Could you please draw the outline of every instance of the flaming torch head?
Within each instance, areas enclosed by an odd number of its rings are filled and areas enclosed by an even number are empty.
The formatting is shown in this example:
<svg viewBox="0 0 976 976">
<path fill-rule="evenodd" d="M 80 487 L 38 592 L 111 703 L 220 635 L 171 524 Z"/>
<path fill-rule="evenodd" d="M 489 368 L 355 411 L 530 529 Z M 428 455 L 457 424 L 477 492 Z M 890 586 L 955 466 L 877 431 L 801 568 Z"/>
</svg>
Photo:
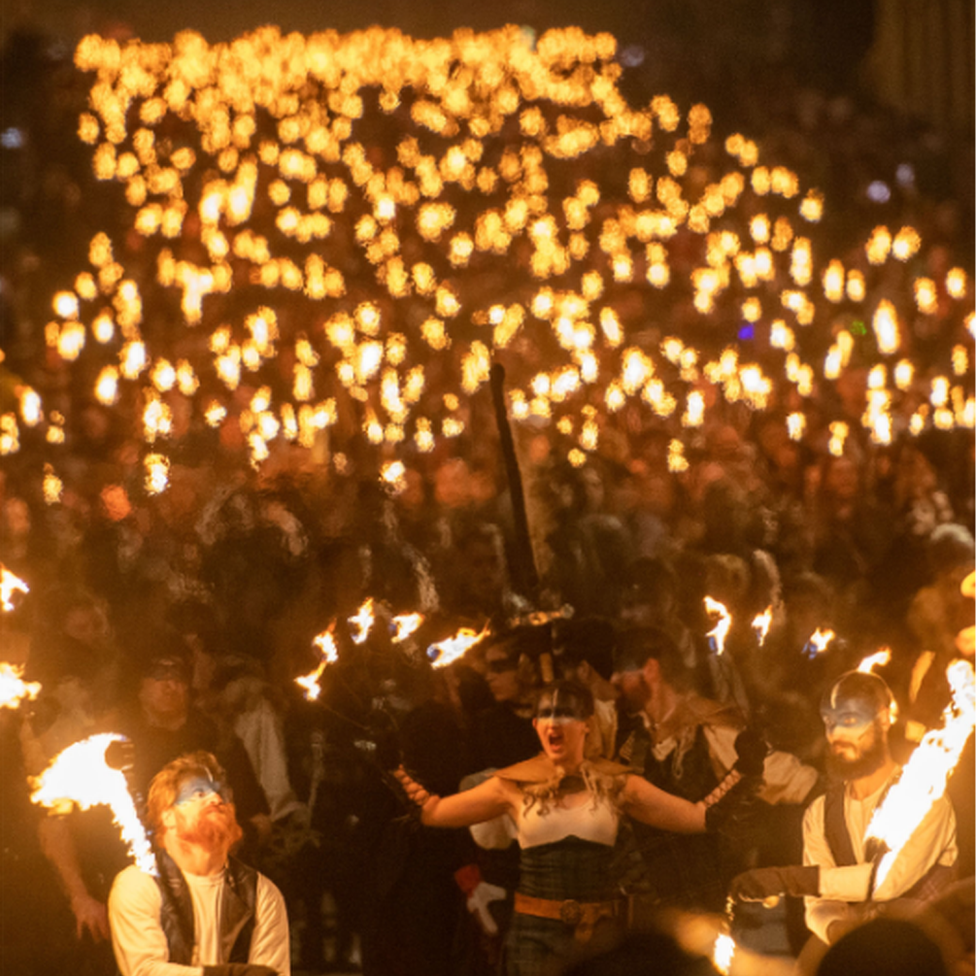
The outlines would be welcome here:
<svg viewBox="0 0 976 976">
<path fill-rule="evenodd" d="M 322 692 L 319 680 L 329 664 L 335 663 L 338 659 L 337 646 L 330 628 L 314 638 L 313 643 L 320 650 L 322 655 L 319 665 L 313 672 L 295 679 L 296 683 L 302 688 L 307 701 L 316 701 Z"/>
<path fill-rule="evenodd" d="M 834 631 L 829 629 L 822 630 L 818 627 L 810 637 L 804 648 L 804 652 L 811 661 L 821 654 L 825 652 L 830 643 L 836 636 Z"/>
<path fill-rule="evenodd" d="M 374 598 L 367 598 L 357 613 L 348 619 L 352 641 L 357 644 L 363 644 L 368 636 L 375 620 L 374 611 Z"/>
<path fill-rule="evenodd" d="M 728 976 L 730 970 L 736 947 L 735 943 L 731 936 L 725 933 L 720 933 L 716 938 L 713 948 L 712 961 L 715 967 L 722 976 Z"/>
<path fill-rule="evenodd" d="M 114 742 L 125 742 L 125 737 L 114 733 L 101 733 L 72 744 L 56 756 L 40 776 L 31 778 L 31 801 L 62 815 L 76 806 L 83 810 L 98 805 L 107 805 L 111 809 L 114 822 L 119 826 L 130 855 L 140 869 L 151 874 L 156 874 L 155 860 L 148 837 L 138 815 L 123 772 L 110 766 L 105 753 Z"/>
<path fill-rule="evenodd" d="M 719 618 L 714 628 L 706 635 L 709 639 L 710 645 L 715 654 L 720 655 L 724 652 L 725 641 L 732 624 L 732 617 L 725 606 L 709 596 L 705 596 L 704 600 L 706 612 L 710 615 L 718 615 Z"/>
<path fill-rule="evenodd" d="M 446 667 L 462 657 L 466 651 L 480 640 L 484 634 L 469 628 L 461 628 L 455 635 L 440 642 L 430 645 L 427 649 L 427 655 L 431 662 L 433 668 L 438 669 Z"/>
<path fill-rule="evenodd" d="M 12 599 L 14 592 L 28 593 L 29 589 L 26 583 L 0 563 L 0 605 L 4 612 L 11 612 L 15 607 Z"/>
<path fill-rule="evenodd" d="M 23 671 L 22 667 L 4 662 L 0 662 L 0 708 L 17 708 L 23 699 L 35 700 L 41 689 L 40 683 L 34 682 L 25 682 L 21 676 Z"/>
<path fill-rule="evenodd" d="M 755 617 L 752 622 L 752 627 L 756 634 L 759 646 L 763 646 L 772 622 L 772 607 L 770 604 L 765 611 Z"/>
<path fill-rule="evenodd" d="M 891 650 L 888 646 L 879 649 L 876 653 L 869 655 L 862 659 L 858 666 L 857 671 L 863 673 L 872 673 L 875 667 L 885 667 L 891 662 Z"/>
<path fill-rule="evenodd" d="M 424 615 L 417 613 L 405 614 L 394 617 L 391 622 L 393 630 L 392 639 L 394 643 L 401 643 L 413 634 L 421 625 L 424 621 Z"/>
</svg>

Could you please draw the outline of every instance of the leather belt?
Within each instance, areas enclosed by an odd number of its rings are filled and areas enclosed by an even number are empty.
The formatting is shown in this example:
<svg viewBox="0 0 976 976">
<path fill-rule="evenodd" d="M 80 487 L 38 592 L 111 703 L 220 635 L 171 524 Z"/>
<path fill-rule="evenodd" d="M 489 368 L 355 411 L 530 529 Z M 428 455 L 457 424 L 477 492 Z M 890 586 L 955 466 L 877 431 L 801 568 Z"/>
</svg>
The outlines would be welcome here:
<svg viewBox="0 0 976 976">
<path fill-rule="evenodd" d="M 587 942 L 592 935 L 594 927 L 600 919 L 610 919 L 623 915 L 625 903 L 622 899 L 598 902 L 580 902 L 573 899 L 560 900 L 539 898 L 526 895 L 516 891 L 514 901 L 514 911 L 522 914 L 557 920 L 574 928 L 574 939 L 581 944 Z"/>
</svg>

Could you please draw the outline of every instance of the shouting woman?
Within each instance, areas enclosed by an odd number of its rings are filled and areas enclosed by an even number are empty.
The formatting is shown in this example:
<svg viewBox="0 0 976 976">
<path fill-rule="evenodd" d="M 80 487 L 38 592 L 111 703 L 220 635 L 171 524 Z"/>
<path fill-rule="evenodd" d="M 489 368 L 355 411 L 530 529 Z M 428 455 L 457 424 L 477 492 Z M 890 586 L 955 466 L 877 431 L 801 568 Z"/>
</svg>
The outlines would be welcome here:
<svg viewBox="0 0 976 976">
<path fill-rule="evenodd" d="M 626 905 L 614 883 L 611 862 L 621 813 L 662 829 L 690 833 L 714 829 L 727 811 L 747 800 L 759 783 L 744 779 L 713 802 L 692 803 L 661 790 L 617 764 L 604 760 L 587 761 L 583 756 L 594 704 L 589 690 L 571 681 L 556 681 L 540 693 L 533 722 L 543 750 L 537 757 L 496 772 L 490 779 L 465 792 L 446 797 L 431 794 L 401 769 L 397 774 L 409 797 L 419 808 L 424 825 L 449 828 L 467 827 L 508 813 L 515 822 L 521 851 L 519 887 L 515 896 L 515 914 L 507 942 L 507 971 L 510 976 L 537 976 L 550 970 L 555 957 L 565 957 L 597 932 L 600 941 L 612 936 L 622 925 Z"/>
</svg>

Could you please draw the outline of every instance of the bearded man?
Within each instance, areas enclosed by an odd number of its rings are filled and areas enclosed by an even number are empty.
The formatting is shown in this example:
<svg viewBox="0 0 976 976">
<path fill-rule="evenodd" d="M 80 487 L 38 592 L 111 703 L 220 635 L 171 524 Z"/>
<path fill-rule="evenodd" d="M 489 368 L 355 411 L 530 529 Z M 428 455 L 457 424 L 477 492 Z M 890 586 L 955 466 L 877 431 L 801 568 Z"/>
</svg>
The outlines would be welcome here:
<svg viewBox="0 0 976 976">
<path fill-rule="evenodd" d="M 155 877 L 132 864 L 117 875 L 109 897 L 108 912 L 114 951 L 122 976 L 290 976 L 289 930 L 284 898 L 269 879 L 229 855 L 243 835 L 222 769 L 212 754 L 198 751 L 170 762 L 152 779 L 147 800 L 147 818 L 155 847 L 157 870 Z"/>
<path fill-rule="evenodd" d="M 818 939 L 801 954 L 800 972 L 811 971 L 819 955 L 852 929 L 886 911 L 886 904 L 898 899 L 928 902 L 952 885 L 957 854 L 955 816 L 945 795 L 937 800 L 904 845 L 880 883 L 875 883 L 879 854 L 865 838 L 873 814 L 902 771 L 890 754 L 888 740 L 894 700 L 885 681 L 873 673 L 849 672 L 841 676 L 824 697 L 820 707 L 828 748 L 827 765 L 833 784 L 807 808 L 803 824 L 804 866 L 759 868 L 734 878 L 731 888 L 733 896 L 751 901 L 781 894 L 805 896 L 806 924 Z"/>
</svg>

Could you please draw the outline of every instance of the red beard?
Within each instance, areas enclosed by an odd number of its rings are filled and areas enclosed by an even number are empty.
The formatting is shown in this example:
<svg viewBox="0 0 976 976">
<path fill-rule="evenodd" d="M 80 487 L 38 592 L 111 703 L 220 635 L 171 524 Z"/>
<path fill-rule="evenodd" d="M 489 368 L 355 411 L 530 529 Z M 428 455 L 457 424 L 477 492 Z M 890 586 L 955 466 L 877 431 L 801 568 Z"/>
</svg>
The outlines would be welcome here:
<svg viewBox="0 0 976 976">
<path fill-rule="evenodd" d="M 191 822 L 178 813 L 177 824 L 177 837 L 184 843 L 197 845 L 208 851 L 230 850 L 243 836 L 243 831 L 237 822 L 233 805 L 229 804 L 209 804 L 200 810 L 195 820 Z"/>
</svg>

